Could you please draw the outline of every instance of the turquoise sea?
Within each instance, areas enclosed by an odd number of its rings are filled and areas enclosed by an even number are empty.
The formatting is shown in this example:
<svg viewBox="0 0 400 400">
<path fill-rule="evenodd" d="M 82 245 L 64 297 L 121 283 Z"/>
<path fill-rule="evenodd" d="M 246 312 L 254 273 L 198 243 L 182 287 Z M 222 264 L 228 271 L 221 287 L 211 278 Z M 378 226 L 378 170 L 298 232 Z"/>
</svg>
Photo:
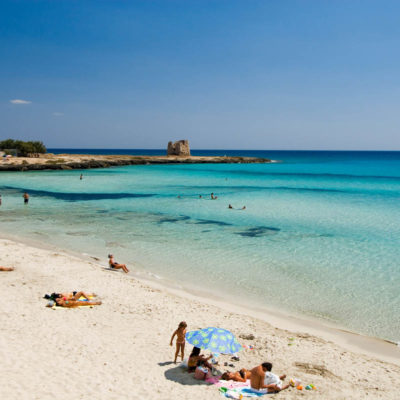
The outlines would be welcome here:
<svg viewBox="0 0 400 400">
<path fill-rule="evenodd" d="M 353 331 L 400 342 L 400 152 L 300 152 L 278 151 L 194 151 L 193 154 L 259 156 L 283 161 L 281 163 L 261 164 L 146 165 L 105 169 L 6 173 L 0 173 L 0 191 L 3 201 L 0 211 L 0 231 L 4 233 L 57 245 L 70 250 L 102 257 L 112 251 L 118 261 L 125 262 L 141 273 L 148 273 L 189 290 L 195 289 L 233 301 L 318 318 Z M 103 154 L 163 154 L 155 150 L 96 150 Z M 26 190 L 32 195 L 29 205 L 24 207 L 21 195 Z M 209 199 L 211 191 L 218 197 L 217 201 Z M 75 153 L 90 153 L 81 149 Z M 81 171 L 85 179 L 79 180 Z"/>
</svg>

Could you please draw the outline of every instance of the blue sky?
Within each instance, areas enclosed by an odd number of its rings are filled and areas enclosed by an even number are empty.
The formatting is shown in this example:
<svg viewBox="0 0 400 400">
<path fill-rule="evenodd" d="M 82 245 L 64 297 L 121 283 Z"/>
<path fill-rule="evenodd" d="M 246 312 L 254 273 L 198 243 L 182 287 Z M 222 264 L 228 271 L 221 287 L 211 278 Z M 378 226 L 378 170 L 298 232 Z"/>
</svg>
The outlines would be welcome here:
<svg viewBox="0 0 400 400">
<path fill-rule="evenodd" d="M 41 140 L 49 147 L 128 148 L 164 148 L 169 140 L 189 139 L 193 148 L 258 149 L 345 149 L 400 150 L 400 1 L 342 0 L 305 0 L 299 1 L 273 0 L 220 0 L 66 1 L 15 1 L 1 0 L 0 7 L 0 137 Z"/>
</svg>

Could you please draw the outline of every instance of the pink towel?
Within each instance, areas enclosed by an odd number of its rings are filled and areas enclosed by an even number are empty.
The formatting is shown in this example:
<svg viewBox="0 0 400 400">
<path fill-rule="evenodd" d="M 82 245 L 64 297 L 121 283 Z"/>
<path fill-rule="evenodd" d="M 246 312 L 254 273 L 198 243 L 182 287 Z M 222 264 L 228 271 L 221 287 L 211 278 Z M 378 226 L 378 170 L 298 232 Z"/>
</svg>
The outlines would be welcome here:
<svg viewBox="0 0 400 400">
<path fill-rule="evenodd" d="M 221 377 L 222 376 L 213 376 L 211 377 L 206 379 L 205 382 L 209 384 L 217 384 L 219 381 Z"/>
<path fill-rule="evenodd" d="M 215 383 L 217 387 L 225 387 L 229 389 L 231 389 L 243 387 L 250 387 L 250 380 L 248 380 L 245 382 L 241 382 L 231 381 L 233 380 L 227 381 L 221 380 L 216 383 Z"/>
</svg>

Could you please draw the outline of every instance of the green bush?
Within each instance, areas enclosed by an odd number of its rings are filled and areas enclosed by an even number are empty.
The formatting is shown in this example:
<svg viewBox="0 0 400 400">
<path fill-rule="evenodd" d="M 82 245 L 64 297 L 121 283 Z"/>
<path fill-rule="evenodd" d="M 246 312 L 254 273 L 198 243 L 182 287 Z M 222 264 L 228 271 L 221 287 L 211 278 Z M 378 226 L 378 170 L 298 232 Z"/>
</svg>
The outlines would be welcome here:
<svg viewBox="0 0 400 400">
<path fill-rule="evenodd" d="M 0 150 L 10 150 L 14 149 L 18 151 L 19 155 L 24 156 L 32 155 L 36 155 L 46 153 L 47 150 L 43 142 L 39 141 L 29 141 L 25 142 L 20 140 L 7 139 L 0 142 Z"/>
</svg>

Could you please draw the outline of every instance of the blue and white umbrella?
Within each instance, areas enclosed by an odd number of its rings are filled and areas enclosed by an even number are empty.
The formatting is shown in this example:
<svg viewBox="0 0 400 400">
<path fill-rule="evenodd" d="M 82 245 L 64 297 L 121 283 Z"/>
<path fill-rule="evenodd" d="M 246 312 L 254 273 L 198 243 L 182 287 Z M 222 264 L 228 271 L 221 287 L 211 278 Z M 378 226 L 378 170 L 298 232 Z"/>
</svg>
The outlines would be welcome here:
<svg viewBox="0 0 400 400">
<path fill-rule="evenodd" d="M 216 354 L 234 354 L 242 350 L 242 347 L 237 340 L 233 334 L 229 331 L 224 329 L 209 327 L 201 330 L 193 331 L 186 333 L 186 341 L 196 347 L 204 349 L 207 349 Z"/>
</svg>

